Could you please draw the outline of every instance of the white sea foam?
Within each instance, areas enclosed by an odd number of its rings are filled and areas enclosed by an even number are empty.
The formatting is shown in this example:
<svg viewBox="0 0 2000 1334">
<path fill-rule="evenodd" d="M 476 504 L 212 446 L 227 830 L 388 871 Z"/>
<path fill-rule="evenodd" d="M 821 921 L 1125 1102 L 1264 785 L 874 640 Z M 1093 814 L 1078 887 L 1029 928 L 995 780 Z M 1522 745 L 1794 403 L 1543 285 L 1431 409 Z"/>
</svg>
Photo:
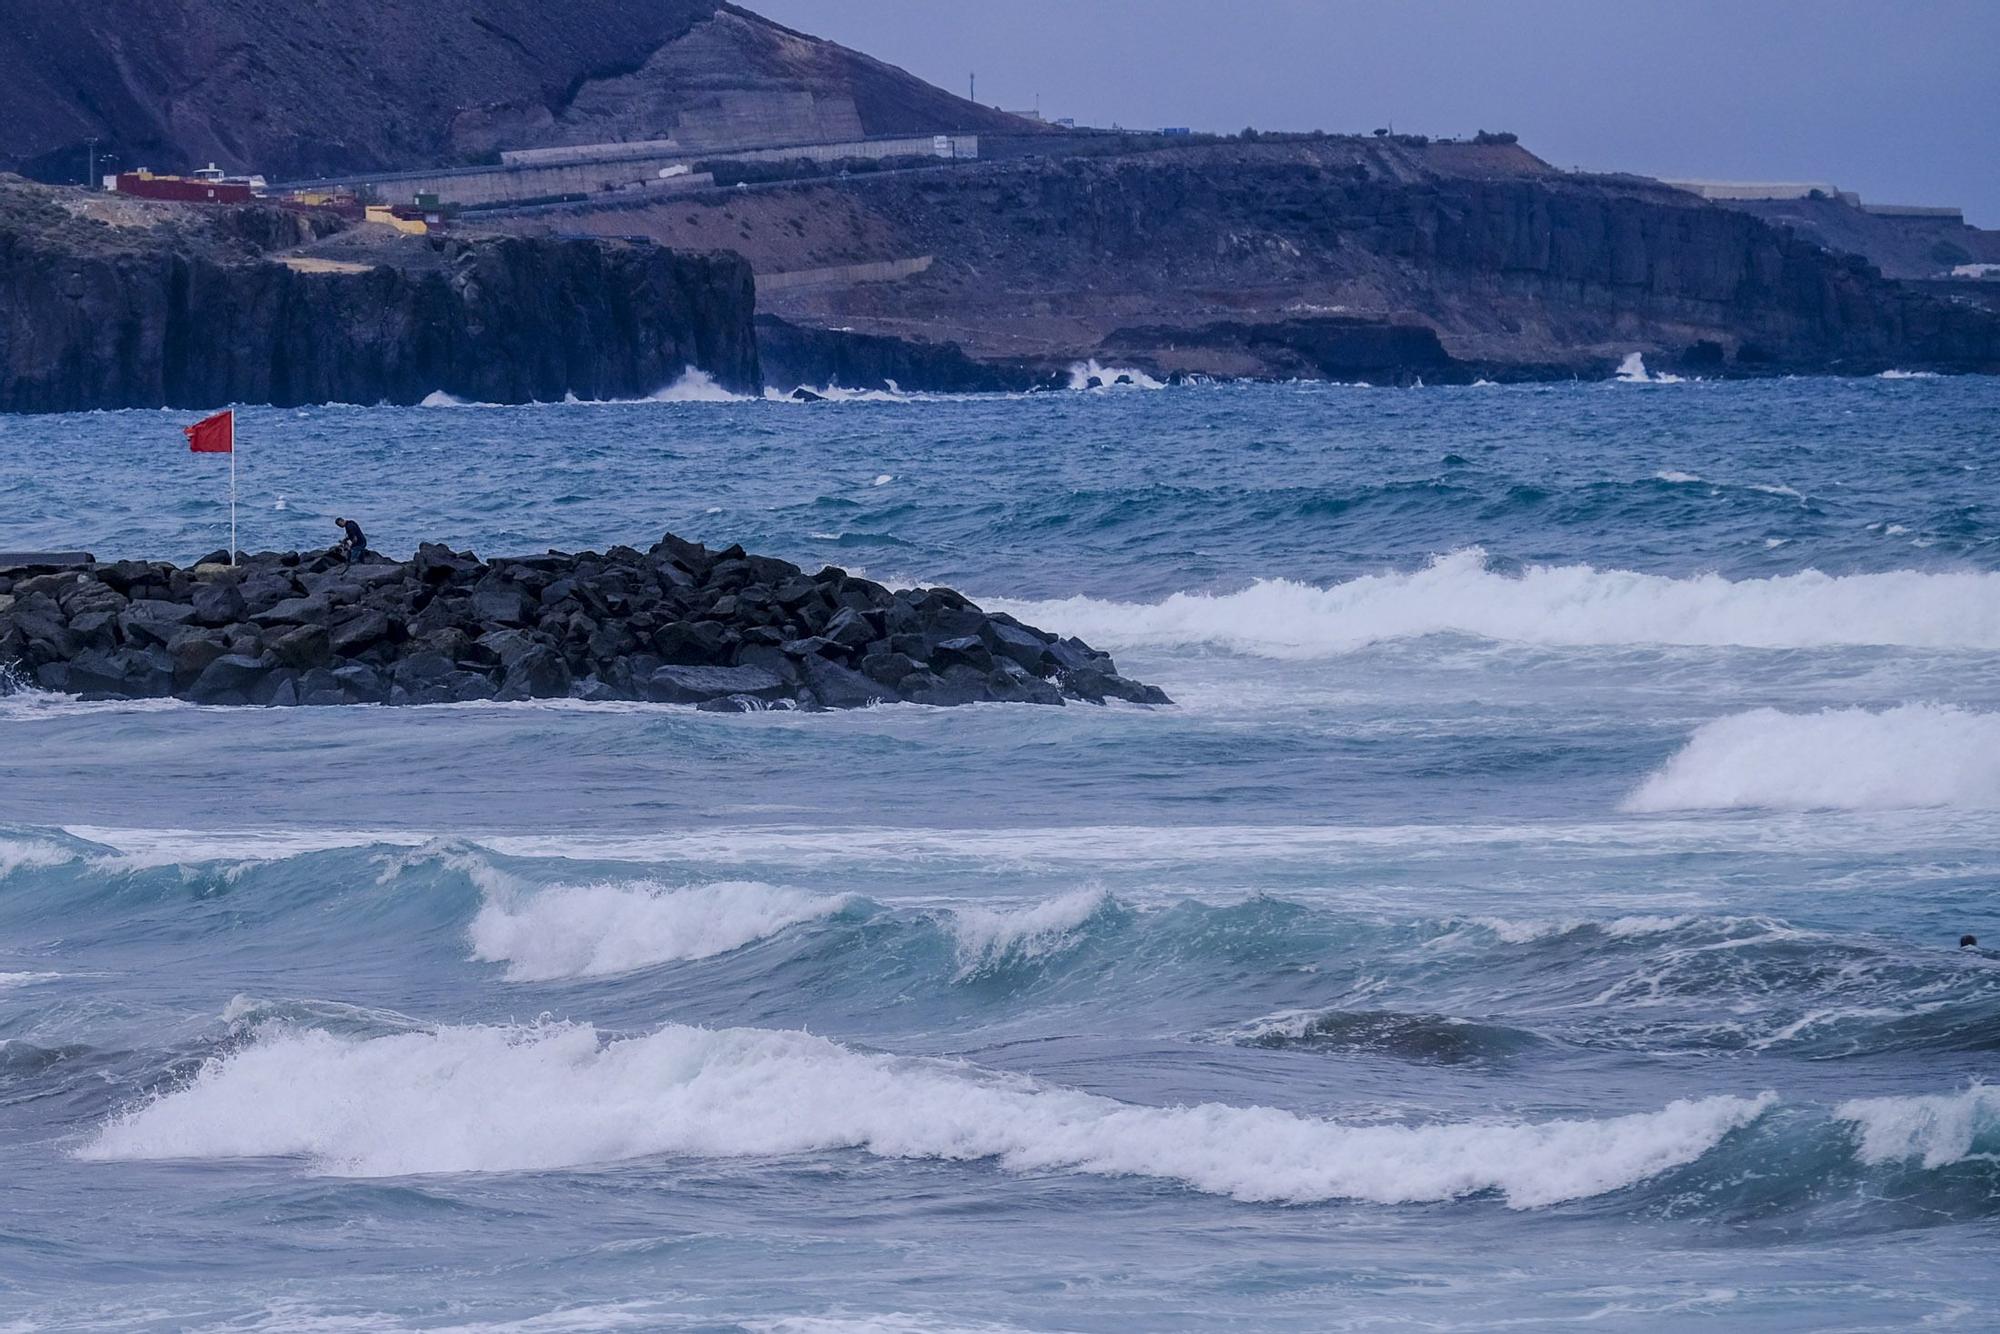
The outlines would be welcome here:
<svg viewBox="0 0 2000 1334">
<path fill-rule="evenodd" d="M 1059 953 L 1073 944 L 1078 931 L 1112 902 L 1108 894 L 1100 889 L 1086 889 L 1022 907 L 995 909 L 972 906 L 957 908 L 952 914 L 951 929 L 962 965 L 973 968 L 1005 958 L 1031 960 Z"/>
<path fill-rule="evenodd" d="M 1445 1200 L 1492 1191 L 1522 1209 L 1615 1191 L 1701 1157 L 1729 1133 L 1756 1120 L 1775 1099 L 1725 1096 L 1671 1103 L 1660 1111 L 1595 1120 L 1355 1126 L 1258 1106 L 1147 1107 L 944 1062 L 861 1053 L 801 1032 L 668 1026 L 646 1036 L 607 1041 L 586 1025 L 524 1029 L 472 1026 L 362 1039 L 272 1025 L 245 1048 L 209 1060 L 191 1082 L 111 1119 L 77 1153 L 84 1160 L 304 1157 L 323 1173 L 358 1176 L 572 1168 L 661 1154 L 742 1158 L 858 1149 L 888 1159 L 994 1160 L 1012 1170 L 1155 1177 L 1246 1201 L 1302 1202 L 1342 1198 L 1388 1203 Z"/>
<path fill-rule="evenodd" d="M 1913 807 L 2000 809 L 2000 715 L 1931 704 L 1910 704 L 1879 711 L 1850 707 L 1797 715 L 1764 708 L 1725 717 L 1699 727 L 1687 744 L 1632 794 L 1624 808 L 1636 812 L 1736 808 L 1880 810 Z"/>
<path fill-rule="evenodd" d="M 1089 382 L 1093 377 L 1100 381 L 1099 388 L 1105 390 L 1130 388 L 1156 390 L 1167 387 L 1163 382 L 1136 368 L 1103 365 L 1092 359 L 1072 364 L 1068 373 L 1068 387 L 1072 390 L 1084 390 L 1090 387 Z M 1121 377 L 1127 382 L 1119 384 Z"/>
<path fill-rule="evenodd" d="M 59 979 L 63 975 L 55 972 L 18 972 L 0 972 L 0 990 L 29 985 L 41 982 Z"/>
<path fill-rule="evenodd" d="M 689 365 L 677 380 L 648 396 L 646 402 L 674 402 L 727 403 L 751 401 L 745 396 L 734 393 L 717 383 L 711 374 Z"/>
<path fill-rule="evenodd" d="M 1683 383 L 1682 377 L 1665 372 L 1649 373 L 1641 353 L 1631 352 L 1624 357 L 1614 377 L 1617 381 L 1625 383 L 1645 383 L 1666 384 Z"/>
<path fill-rule="evenodd" d="M 1177 593 L 1157 603 L 1116 602 L 1085 597 L 1033 602 L 982 598 L 982 604 L 1111 649 L 1207 644 L 1241 653 L 1292 659 L 1338 655 L 1384 641 L 1449 632 L 1530 644 L 1573 646 L 1658 644 L 1788 648 L 1857 645 L 2000 649 L 2000 573 L 1897 571 L 1836 576 L 1814 572 L 1734 581 L 1714 574 L 1677 578 L 1581 565 L 1534 566 L 1517 575 L 1492 572 L 1476 547 L 1435 558 L 1421 570 L 1367 575 L 1326 587 L 1269 579 L 1231 593 Z"/>
<path fill-rule="evenodd" d="M 63 864 L 77 859 L 76 854 L 56 844 L 36 839 L 20 839 L 0 837 L 0 879 L 18 870 L 40 868 Z"/>
<path fill-rule="evenodd" d="M 461 407 L 474 406 L 470 401 L 442 390 L 436 390 L 428 394 L 419 402 L 418 406 L 426 408 Z"/>
<path fill-rule="evenodd" d="M 1699 475 L 1677 470 L 1663 470 L 1655 473 L 1655 479 L 1674 484 L 1693 484 L 1700 483 L 1704 480 Z"/>
<path fill-rule="evenodd" d="M 535 981 L 614 974 L 671 962 L 706 958 L 731 951 L 801 923 L 829 916 L 850 901 L 847 897 L 820 895 L 753 882 L 722 882 L 672 889 L 650 881 L 558 886 L 529 892 L 492 890 L 468 929 L 474 959 L 507 964 L 508 980 Z"/>
<path fill-rule="evenodd" d="M 803 870 L 917 860 L 964 868 L 1070 872 L 1086 876 L 1105 864 L 1124 872 L 1223 861 L 1235 864 L 1375 858 L 1387 849 L 1411 857 L 1454 855 L 1458 849 L 1606 849 L 1618 852 L 1823 851 L 1891 852 L 1920 843 L 1981 853 L 1991 846 L 1991 821 L 1982 813 L 1939 808 L 1860 812 L 1835 823 L 1804 813 L 1779 812 L 1749 822 L 1731 813 L 1663 822 L 1643 817 L 1553 821 L 1383 824 L 1183 825 L 1164 840 L 1157 825 L 1008 826 L 978 829 L 865 826 L 824 827 L 747 824 L 642 834 L 579 832 L 478 834 L 476 846 L 506 856 L 675 863 L 691 860 L 748 867 L 777 863 Z M 315 851 L 376 845 L 419 850 L 436 839 L 422 829 L 307 829 L 219 830 L 136 829 L 73 825 L 64 832 L 104 846 L 128 869 L 231 860 L 268 860 Z M 476 850 L 462 840 L 441 845 Z"/>
<path fill-rule="evenodd" d="M 1973 1158 L 2000 1159 L 2000 1087 L 1976 1084 L 1958 1092 L 1940 1095 L 1871 1098 L 1850 1100 L 1835 1107 L 1834 1118 L 1851 1124 L 1858 1138 L 1858 1154 L 1864 1163 L 1879 1165 L 1919 1159 L 1926 1168 L 1935 1169 Z"/>
<path fill-rule="evenodd" d="M 1932 379 L 1941 378 L 1938 372 L 1922 371 L 1912 371 L 1892 368 L 1879 373 L 1876 378 L 1886 380 L 1901 380 Z"/>
</svg>

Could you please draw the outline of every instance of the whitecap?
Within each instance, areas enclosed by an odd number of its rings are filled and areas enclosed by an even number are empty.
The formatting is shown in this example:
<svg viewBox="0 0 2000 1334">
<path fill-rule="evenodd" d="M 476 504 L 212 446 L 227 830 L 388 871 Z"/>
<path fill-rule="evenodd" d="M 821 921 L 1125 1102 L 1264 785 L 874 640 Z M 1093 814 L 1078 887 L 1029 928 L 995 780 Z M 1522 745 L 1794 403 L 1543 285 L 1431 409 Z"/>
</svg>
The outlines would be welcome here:
<svg viewBox="0 0 2000 1334">
<path fill-rule="evenodd" d="M 764 1157 L 856 1150 L 887 1159 L 994 1161 L 1008 1170 L 1158 1178 L 1251 1203 L 1348 1199 L 1393 1204 L 1496 1194 L 1518 1209 L 1604 1195 L 1695 1161 L 1774 1105 L 1774 1095 L 1677 1100 L 1658 1111 L 1595 1119 L 1354 1125 L 1257 1105 L 1144 1106 L 948 1062 L 860 1052 L 802 1032 L 667 1026 L 644 1036 L 607 1040 L 587 1025 L 467 1026 L 363 1038 L 269 1024 L 246 1046 L 208 1060 L 192 1079 L 112 1118 L 75 1152 L 84 1161 L 299 1157 L 324 1174 L 369 1177 L 446 1172 L 554 1171 L 666 1154 L 703 1158 Z"/>
<path fill-rule="evenodd" d="M 982 604 L 1111 650 L 1206 645 L 1269 658 L 1302 659 L 1343 654 L 1385 641 L 1454 632 L 1498 641 L 1557 646 L 1642 645 L 1648 644 L 1790 648 L 1861 645 L 2000 649 L 2000 573 L 1900 571 L 1836 576 L 1809 570 L 1790 575 L 1734 580 L 1714 574 L 1674 577 L 1582 565 L 1532 566 L 1514 575 L 1489 571 L 1483 551 L 1473 548 L 1437 557 L 1420 570 L 1367 575 L 1326 587 L 1270 578 L 1228 593 L 1183 592 L 1151 604 L 1081 597 L 1042 601 L 982 598 Z"/>
<path fill-rule="evenodd" d="M 488 896 L 468 930 L 474 960 L 506 964 L 509 981 L 539 981 L 618 974 L 670 962 L 704 959 L 729 952 L 799 924 L 832 915 L 852 901 L 846 895 L 821 895 L 754 882 L 721 882 L 671 888 L 650 880 L 558 886 L 526 892 L 512 886 L 482 885 Z"/>
<path fill-rule="evenodd" d="M 2000 1159 L 2000 1087 L 1976 1084 L 1956 1093 L 1941 1095 L 1897 1096 L 1854 1099 L 1835 1107 L 1834 1118 L 1849 1124 L 1856 1135 L 1858 1154 L 1863 1162 L 1874 1166 L 1919 1159 L 1924 1167 L 1933 1170 L 1973 1158 Z"/>
<path fill-rule="evenodd" d="M 973 968 L 1006 958 L 1032 960 L 1060 953 L 1074 943 L 1080 930 L 1112 904 L 1109 894 L 1100 889 L 1085 889 L 1036 903 L 1004 909 L 967 906 L 955 909 L 949 922 L 962 967 Z"/>
<path fill-rule="evenodd" d="M 1687 743 L 1625 801 L 1624 809 L 1635 812 L 1736 808 L 1869 810 L 1924 807 L 2000 810 L 2000 715 L 1935 704 L 1909 704 L 1887 709 L 1841 708 L 1797 715 L 1766 708 L 1731 715 L 1700 726 Z"/>
</svg>

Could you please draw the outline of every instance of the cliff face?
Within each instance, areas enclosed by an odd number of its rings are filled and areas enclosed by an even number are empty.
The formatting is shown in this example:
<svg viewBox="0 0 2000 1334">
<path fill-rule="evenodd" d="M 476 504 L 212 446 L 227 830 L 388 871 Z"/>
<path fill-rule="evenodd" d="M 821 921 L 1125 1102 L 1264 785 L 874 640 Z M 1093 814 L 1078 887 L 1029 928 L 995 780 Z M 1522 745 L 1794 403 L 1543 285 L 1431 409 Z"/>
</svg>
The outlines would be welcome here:
<svg viewBox="0 0 2000 1334">
<path fill-rule="evenodd" d="M 0 218 L 0 411 L 59 411 L 129 407 L 204 407 L 225 403 L 416 402 L 433 391 L 496 402 L 642 396 L 666 386 L 692 365 L 733 389 L 752 390 L 759 383 L 750 270 L 734 255 L 689 255 L 651 246 L 511 237 L 403 241 L 373 262 L 274 253 L 269 243 L 308 241 L 335 224 L 272 211 L 139 209 L 121 226 L 73 216 L 47 192 L 0 191 L 14 209 Z"/>
<path fill-rule="evenodd" d="M 2000 370 L 2000 325 L 1990 313 L 1929 298 L 1753 217 L 1638 178 L 1577 176 L 1553 171 L 1518 149 L 1331 139 L 1021 161 L 816 183 L 600 215 L 598 225 L 674 243 L 722 235 L 763 271 L 932 256 L 922 274 L 893 283 L 789 288 L 766 297 L 764 308 L 793 322 L 955 342 L 979 358 L 1076 359 L 1115 351 L 1165 371 L 1285 375 L 1298 366 L 1298 348 L 1229 333 L 1189 336 L 1210 326 L 1282 324 L 1325 316 L 1431 329 L 1454 362 L 1543 373 L 1603 373 L 1632 351 L 1710 372 L 1869 371 L 1894 366 Z M 1394 334 L 1344 333 L 1359 358 Z M 587 213 L 556 225 L 591 227 Z M 797 254 L 801 235 L 819 244 Z"/>
<path fill-rule="evenodd" d="M 275 179 L 437 165 L 504 149 L 611 140 L 680 137 L 698 148 L 743 141 L 795 142 L 816 137 L 1029 127 L 1022 121 L 958 99 L 884 63 L 787 29 L 715 0 L 346 0 L 340 4 L 272 4 L 262 0 L 0 0 L 0 167 L 59 182 L 78 182 L 87 168 L 87 140 L 97 138 L 99 166 L 180 170 L 210 161 Z"/>
</svg>

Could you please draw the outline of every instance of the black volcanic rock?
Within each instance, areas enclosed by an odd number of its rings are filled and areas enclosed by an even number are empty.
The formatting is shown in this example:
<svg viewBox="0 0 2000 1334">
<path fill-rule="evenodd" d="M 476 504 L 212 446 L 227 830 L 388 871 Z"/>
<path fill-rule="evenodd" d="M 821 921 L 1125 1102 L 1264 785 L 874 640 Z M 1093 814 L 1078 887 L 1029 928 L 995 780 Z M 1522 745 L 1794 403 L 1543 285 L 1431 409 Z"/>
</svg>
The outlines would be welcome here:
<svg viewBox="0 0 2000 1334">
<path fill-rule="evenodd" d="M 205 209 L 85 196 L 0 178 L 0 411 L 48 412 L 131 407 L 204 407 L 233 402 L 291 405 L 329 401 L 415 403 L 434 391 L 493 402 L 644 396 L 671 383 L 692 365 L 736 391 L 758 386 L 751 273 L 739 258 L 620 243 L 504 236 L 385 238 L 360 261 L 271 254 L 263 243 L 310 244 L 340 226 L 336 220 L 263 208 Z"/>
<path fill-rule="evenodd" d="M 400 704 L 550 698 L 646 700 L 736 711 L 773 707 L 850 708 L 885 702 L 1169 703 L 1160 690 L 1120 676 L 1108 654 L 980 609 L 950 589 L 893 591 L 830 566 L 811 576 L 786 562 L 730 549 L 719 554 L 669 535 L 644 553 L 631 548 L 490 562 L 429 543 L 408 563 L 371 558 L 352 567 L 334 553 L 269 553 L 184 570 L 165 564 L 0 565 L 0 680 L 93 698 L 181 697 L 198 703 L 239 705 Z"/>
<path fill-rule="evenodd" d="M 894 390 L 929 393 L 971 393 L 1021 391 L 1055 386 L 1064 380 L 1048 368 L 1038 368 L 1028 363 L 983 361 L 968 356 L 956 343 L 926 343 L 893 336 L 797 325 L 771 314 L 758 314 L 755 323 L 764 383 L 804 402 L 820 401 L 824 396 L 812 391 L 832 386 L 855 390 Z"/>
</svg>

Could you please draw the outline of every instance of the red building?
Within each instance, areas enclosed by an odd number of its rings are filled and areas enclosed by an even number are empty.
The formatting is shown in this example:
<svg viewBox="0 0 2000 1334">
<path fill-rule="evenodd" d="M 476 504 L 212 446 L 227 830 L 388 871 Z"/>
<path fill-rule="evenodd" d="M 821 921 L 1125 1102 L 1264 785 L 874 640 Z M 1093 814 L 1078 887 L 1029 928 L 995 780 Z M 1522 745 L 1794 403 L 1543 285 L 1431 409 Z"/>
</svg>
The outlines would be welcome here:
<svg viewBox="0 0 2000 1334">
<path fill-rule="evenodd" d="M 118 174 L 115 178 L 115 192 L 136 197 L 183 202 L 229 204 L 249 202 L 254 196 L 253 184 L 245 178 L 226 178 L 220 169 L 212 165 L 187 177 L 155 174 L 144 169 Z"/>
</svg>

